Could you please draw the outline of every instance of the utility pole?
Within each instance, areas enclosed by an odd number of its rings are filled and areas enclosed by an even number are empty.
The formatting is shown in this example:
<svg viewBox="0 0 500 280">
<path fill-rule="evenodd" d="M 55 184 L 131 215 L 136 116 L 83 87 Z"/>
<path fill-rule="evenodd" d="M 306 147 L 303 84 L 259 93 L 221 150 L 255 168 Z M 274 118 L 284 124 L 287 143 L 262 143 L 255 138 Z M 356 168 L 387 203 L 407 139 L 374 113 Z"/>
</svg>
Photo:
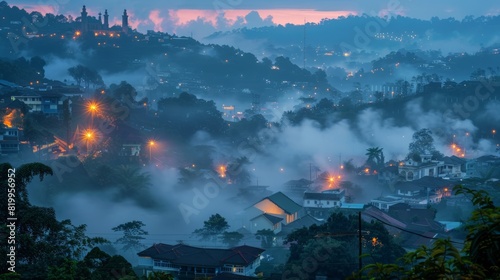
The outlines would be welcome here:
<svg viewBox="0 0 500 280">
<path fill-rule="evenodd" d="M 362 225 L 361 215 L 361 211 L 359 211 L 358 214 L 358 238 L 359 250 L 358 254 L 359 260 L 359 271 L 361 271 L 362 267 L 362 257 L 361 259 L 362 253 L 362 228 L 361 223 Z"/>
<path fill-rule="evenodd" d="M 356 232 L 350 232 L 324 233 L 320 233 L 315 236 L 316 238 L 330 236 L 334 237 L 337 236 L 351 236 L 358 235 L 358 256 L 359 260 L 358 261 L 358 266 L 360 272 L 362 268 L 362 252 L 363 254 L 362 247 L 363 249 L 362 238 L 363 234 L 369 234 L 369 231 L 362 231 L 362 221 L 361 216 L 362 214 L 360 210 L 358 213 L 358 231 Z"/>
</svg>

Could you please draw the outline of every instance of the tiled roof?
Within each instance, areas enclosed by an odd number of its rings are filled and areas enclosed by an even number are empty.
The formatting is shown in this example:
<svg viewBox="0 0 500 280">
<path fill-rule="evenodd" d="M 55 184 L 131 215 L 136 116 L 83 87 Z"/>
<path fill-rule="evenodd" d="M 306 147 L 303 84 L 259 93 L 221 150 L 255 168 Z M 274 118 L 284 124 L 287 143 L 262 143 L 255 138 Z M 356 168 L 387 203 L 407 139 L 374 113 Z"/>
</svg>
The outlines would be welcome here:
<svg viewBox="0 0 500 280">
<path fill-rule="evenodd" d="M 171 245 L 158 243 L 137 254 L 141 257 L 150 257 L 155 259 L 168 261 L 175 265 L 196 265 L 210 267 L 217 267 L 225 264 L 242 265 L 246 266 L 256 260 L 264 250 L 262 249 L 245 245 L 227 249 L 203 248 L 195 247 L 183 244 Z"/>
<path fill-rule="evenodd" d="M 261 216 L 262 216 L 272 223 L 273 225 L 277 224 L 283 220 L 283 218 L 275 216 L 265 213 L 264 213 L 250 220 L 253 220 Z"/>
<path fill-rule="evenodd" d="M 268 199 L 282 209 L 288 214 L 292 214 L 298 212 L 301 208 L 302 207 L 287 196 L 281 192 L 277 192 L 259 201 L 259 202 Z"/>
<path fill-rule="evenodd" d="M 450 181 L 437 177 L 425 176 L 420 179 L 411 181 L 399 182 L 396 184 L 395 188 L 400 190 L 409 191 L 425 190 L 428 187 L 432 189 L 435 188 L 439 188 L 447 186 L 449 186 L 452 184 Z"/>
<path fill-rule="evenodd" d="M 287 235 L 295 230 L 300 229 L 304 227 L 308 228 L 313 225 L 319 225 L 323 223 L 323 221 L 321 221 L 308 214 L 308 215 L 302 217 L 286 225 L 283 225 L 282 230 L 277 234 L 286 236 Z"/>
<path fill-rule="evenodd" d="M 343 194 L 333 193 L 328 193 L 322 192 L 324 193 L 317 193 L 308 192 L 304 193 L 304 199 L 324 200 L 340 200 L 343 196 Z"/>
</svg>

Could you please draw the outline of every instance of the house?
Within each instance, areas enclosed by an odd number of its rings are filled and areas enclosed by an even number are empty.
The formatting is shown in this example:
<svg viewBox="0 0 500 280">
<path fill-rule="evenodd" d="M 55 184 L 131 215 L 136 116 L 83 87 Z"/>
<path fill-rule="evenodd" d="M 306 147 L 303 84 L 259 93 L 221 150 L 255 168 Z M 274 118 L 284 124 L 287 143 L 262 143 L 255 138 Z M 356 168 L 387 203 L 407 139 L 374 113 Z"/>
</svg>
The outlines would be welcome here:
<svg viewBox="0 0 500 280">
<path fill-rule="evenodd" d="M 473 177 L 484 178 L 496 168 L 500 167 L 500 157 L 492 155 L 486 155 L 467 161 L 466 164 L 466 171 L 467 177 Z"/>
<path fill-rule="evenodd" d="M 377 221 L 382 222 L 389 233 L 401 241 L 401 246 L 406 249 L 413 250 L 423 245 L 428 246 L 432 245 L 433 239 L 441 233 L 444 233 L 444 226 L 430 218 L 429 219 L 425 217 L 421 219 L 414 216 L 417 212 L 398 218 L 373 206 L 370 206 L 363 211 L 362 219 L 367 222 Z M 411 208 L 405 208 L 404 204 L 397 204 L 392 206 L 398 210 L 407 209 Z M 400 219 L 409 219 L 408 223 Z"/>
<path fill-rule="evenodd" d="M 345 191 L 342 189 L 336 189 L 334 190 L 329 190 L 317 193 L 318 192 L 305 192 L 303 195 L 303 205 L 305 213 L 309 214 L 318 219 L 326 219 L 330 214 L 332 208 L 340 208 L 345 201 Z"/>
<path fill-rule="evenodd" d="M 385 211 L 380 210 L 378 207 L 372 206 L 368 206 L 362 213 L 361 217 L 364 221 L 369 222 L 375 221 L 382 222 L 385 226 L 389 233 L 394 236 L 399 236 L 404 229 L 406 228 L 406 224 L 398 220 L 391 216 Z"/>
<path fill-rule="evenodd" d="M 431 155 L 422 155 L 422 161 L 420 162 L 410 159 L 400 163 L 398 166 L 398 171 L 401 178 L 406 181 L 411 181 L 420 179 L 427 176 L 430 177 L 453 178 L 461 178 L 465 176 L 463 171 L 465 164 L 465 160 L 462 159 L 455 156 L 449 157 L 444 157 L 441 161 L 431 159 Z"/>
<path fill-rule="evenodd" d="M 378 174 L 378 178 L 379 182 L 391 182 L 396 181 L 399 177 L 398 168 L 397 164 L 393 164 L 380 169 Z"/>
<path fill-rule="evenodd" d="M 461 178 L 465 177 L 466 173 L 465 172 L 465 168 L 466 160 L 462 158 L 460 158 L 456 156 L 447 156 L 443 158 L 442 163 L 444 163 L 440 167 L 438 171 L 438 176 L 446 179 L 449 178 L 449 179 L 454 178 Z"/>
<path fill-rule="evenodd" d="M 158 243 L 138 253 L 139 259 L 139 267 L 142 271 L 143 275 L 147 276 L 154 271 L 163 271 L 172 274 L 177 277 L 181 277 L 187 279 L 193 279 L 201 277 L 213 277 L 222 273 L 230 273 L 243 276 L 255 276 L 255 270 L 260 264 L 260 257 L 264 250 L 260 248 L 248 246 L 239 246 L 227 249 L 211 248 L 203 248 L 180 244 L 173 245 Z"/>
<path fill-rule="evenodd" d="M 302 179 L 296 180 L 290 180 L 283 184 L 286 193 L 293 197 L 298 199 L 301 198 L 306 191 L 310 190 L 311 184 L 314 182 L 303 178 Z"/>
<path fill-rule="evenodd" d="M 244 210 L 244 216 L 242 219 L 244 223 L 243 226 L 249 229 L 253 234 L 258 230 L 262 229 L 262 223 L 258 224 L 251 221 L 263 214 L 268 214 L 273 216 L 282 218 L 282 224 L 288 224 L 298 219 L 302 208 L 300 205 L 281 192 L 277 192 L 260 200 Z M 274 225 L 271 227 L 269 223 L 267 229 L 275 230 Z M 259 218 L 260 222 L 264 218 L 268 219 L 269 215 Z"/>
<path fill-rule="evenodd" d="M 393 217 L 403 222 L 407 225 L 407 229 L 414 229 L 418 231 L 425 232 L 437 232 L 435 233 L 443 232 L 445 228 L 444 225 L 434 220 L 436 214 L 435 210 L 427 208 L 414 208 L 410 205 L 406 203 L 399 203 L 389 208 L 388 214 Z"/>
<path fill-rule="evenodd" d="M 139 130 L 129 125 L 122 121 L 117 121 L 114 129 L 110 134 L 110 136 L 117 140 L 116 141 L 117 145 L 116 149 L 118 149 L 117 154 L 124 160 L 131 162 L 139 161 L 139 157 L 144 154 L 144 151 L 149 151 L 150 147 L 145 142 L 141 135 Z"/>
<path fill-rule="evenodd" d="M 18 128 L 16 127 L 0 127 L 0 154 L 15 154 L 19 153 L 20 149 L 20 132 Z"/>
<path fill-rule="evenodd" d="M 283 244 L 283 240 L 290 234 L 294 231 L 303 228 L 308 228 L 313 225 L 320 225 L 324 223 L 324 220 L 317 219 L 311 215 L 307 214 L 306 215 L 287 225 L 283 225 L 281 230 L 276 236 L 277 240 L 276 243 L 279 244 Z"/>
<path fill-rule="evenodd" d="M 18 100 L 24 103 L 28 106 L 30 112 L 41 112 L 45 114 L 52 115 L 58 115 L 62 114 L 63 110 L 63 101 L 69 97 L 62 94 L 57 93 L 53 92 L 43 92 L 29 91 L 16 95 L 12 95 L 11 98 L 12 101 Z"/>
<path fill-rule="evenodd" d="M 0 79 L 0 87 L 13 88 L 19 88 L 22 87 L 14 83 L 10 82 L 6 80 Z"/>
<path fill-rule="evenodd" d="M 250 221 L 252 225 L 251 228 L 254 233 L 260 230 L 268 229 L 272 229 L 275 233 L 279 233 L 281 230 L 281 226 L 283 219 L 283 218 L 276 216 L 271 215 L 271 214 L 264 213 L 251 219 Z"/>
<path fill-rule="evenodd" d="M 381 197 L 374 199 L 371 200 L 370 204 L 377 208 L 381 210 L 388 211 L 390 207 L 399 203 L 403 203 L 404 201 L 401 197 L 393 196 L 384 196 L 386 197 Z"/>
<path fill-rule="evenodd" d="M 404 202 L 411 204 L 434 204 L 439 203 L 444 195 L 448 195 L 452 187 L 452 182 L 441 178 L 431 177 L 427 176 L 420 179 L 412 181 L 406 182 L 400 182 L 396 183 L 395 188 L 398 196 L 403 199 Z"/>
</svg>

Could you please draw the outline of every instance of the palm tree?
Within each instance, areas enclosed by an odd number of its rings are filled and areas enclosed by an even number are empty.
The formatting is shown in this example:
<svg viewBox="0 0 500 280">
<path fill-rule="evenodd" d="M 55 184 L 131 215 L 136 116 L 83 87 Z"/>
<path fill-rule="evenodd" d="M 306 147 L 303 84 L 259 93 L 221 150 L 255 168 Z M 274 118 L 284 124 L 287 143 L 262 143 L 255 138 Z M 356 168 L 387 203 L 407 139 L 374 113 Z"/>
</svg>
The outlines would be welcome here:
<svg viewBox="0 0 500 280">
<path fill-rule="evenodd" d="M 383 152 L 383 148 L 376 147 L 372 147 L 367 149 L 367 153 L 364 155 L 368 156 L 368 158 L 365 164 L 371 166 L 372 168 L 375 167 L 379 168 L 383 167 L 385 162 L 385 158 Z"/>
<path fill-rule="evenodd" d="M 145 172 L 141 173 L 139 168 L 133 167 L 129 165 L 121 165 L 116 168 L 115 172 L 115 180 L 117 184 L 121 186 L 121 191 L 122 195 L 126 195 L 142 193 L 144 191 L 151 185 L 151 177 L 149 173 Z"/>
</svg>

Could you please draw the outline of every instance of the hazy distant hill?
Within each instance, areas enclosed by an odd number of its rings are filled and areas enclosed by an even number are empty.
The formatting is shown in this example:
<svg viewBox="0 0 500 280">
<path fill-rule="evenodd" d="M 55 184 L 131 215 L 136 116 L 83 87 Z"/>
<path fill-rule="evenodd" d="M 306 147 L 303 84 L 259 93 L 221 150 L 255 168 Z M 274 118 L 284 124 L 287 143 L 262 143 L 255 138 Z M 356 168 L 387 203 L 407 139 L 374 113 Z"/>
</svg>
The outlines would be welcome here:
<svg viewBox="0 0 500 280">
<path fill-rule="evenodd" d="M 387 19 L 364 15 L 356 16 L 341 17 L 337 19 L 326 19 L 318 24 L 308 23 L 304 26 L 288 24 L 284 26 L 265 27 L 249 29 L 240 29 L 228 32 L 217 32 L 206 38 L 210 40 L 223 40 L 228 37 L 236 35 L 246 40 L 265 40 L 268 44 L 279 46 L 302 45 L 305 36 L 307 45 L 318 46 L 325 46 L 333 48 L 350 45 L 359 48 L 368 46 L 372 49 L 383 48 L 397 49 L 411 46 L 416 47 L 435 41 L 461 39 L 462 47 L 471 44 L 477 45 L 481 44 L 488 45 L 500 39 L 497 32 L 500 22 L 500 16 L 476 17 L 469 16 L 460 21 L 453 18 L 441 19 L 434 17 L 430 20 L 423 20 L 399 16 Z"/>
</svg>

